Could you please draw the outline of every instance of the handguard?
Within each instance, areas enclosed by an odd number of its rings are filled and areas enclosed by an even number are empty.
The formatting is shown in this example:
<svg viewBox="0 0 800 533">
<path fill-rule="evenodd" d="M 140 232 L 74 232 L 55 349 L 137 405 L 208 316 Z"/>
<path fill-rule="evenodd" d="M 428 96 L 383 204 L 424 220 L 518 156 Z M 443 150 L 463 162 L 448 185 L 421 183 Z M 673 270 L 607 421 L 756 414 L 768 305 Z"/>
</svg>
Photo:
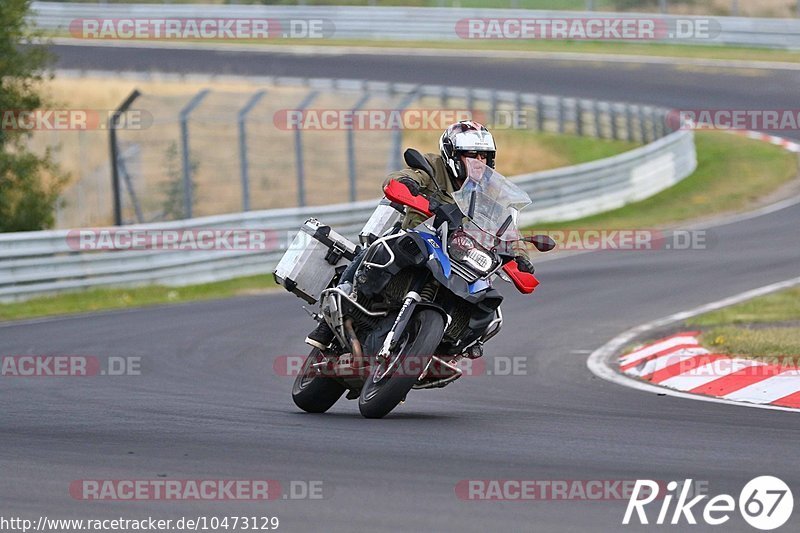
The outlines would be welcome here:
<svg viewBox="0 0 800 533">
<path fill-rule="evenodd" d="M 409 189 L 397 180 L 391 180 L 384 188 L 384 194 L 390 201 L 404 205 L 416 210 L 424 214 L 429 217 L 434 215 L 430 210 L 429 201 L 421 195 L 417 196 L 412 195 Z"/>
<path fill-rule="evenodd" d="M 504 272 L 509 276 L 516 287 L 521 293 L 526 294 L 532 293 L 539 283 L 538 279 L 532 274 L 520 271 L 516 261 L 513 260 L 506 263 L 503 267 Z"/>
</svg>

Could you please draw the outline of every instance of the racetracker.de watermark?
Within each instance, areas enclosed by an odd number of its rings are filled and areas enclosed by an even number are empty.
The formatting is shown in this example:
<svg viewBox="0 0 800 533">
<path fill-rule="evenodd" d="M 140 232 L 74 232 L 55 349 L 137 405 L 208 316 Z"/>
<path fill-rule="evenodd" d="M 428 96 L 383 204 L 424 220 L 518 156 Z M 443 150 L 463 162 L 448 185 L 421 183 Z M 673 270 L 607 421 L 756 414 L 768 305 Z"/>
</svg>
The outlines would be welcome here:
<svg viewBox="0 0 800 533">
<path fill-rule="evenodd" d="M 476 359 L 462 358 L 453 365 L 460 370 L 462 377 L 498 376 L 526 376 L 530 374 L 531 360 L 525 356 L 511 356 L 493 355 Z M 452 377 L 454 371 L 447 365 L 435 360 L 428 364 L 430 357 L 422 356 L 409 356 L 403 360 L 395 370 L 392 376 L 418 377 L 424 371 L 427 379 Z M 320 364 L 315 367 L 318 376 L 325 377 L 339 378 L 345 375 L 349 377 L 368 377 L 373 367 L 369 365 L 351 365 L 349 359 L 344 365 L 333 362 L 329 364 Z M 301 374 L 307 355 L 280 355 L 273 360 L 273 370 L 275 375 L 283 377 L 295 377 Z"/>
<path fill-rule="evenodd" d="M 556 242 L 556 250 L 565 251 L 593 251 L 598 250 L 617 251 L 706 250 L 713 244 L 714 240 L 707 230 L 673 230 L 669 231 L 646 229 L 590 229 L 560 230 L 539 230 L 535 229 L 524 231 L 523 236 L 528 237 L 540 234 L 547 235 Z M 473 232 L 469 234 L 475 238 L 482 238 L 479 232 Z M 533 249 L 533 244 L 525 243 L 529 249 Z"/>
<path fill-rule="evenodd" d="M 66 237 L 67 246 L 74 251 L 131 251 L 135 250 L 182 251 L 237 251 L 260 252 L 294 248 L 305 249 L 313 243 L 313 237 L 301 232 L 301 239 L 295 239 L 297 232 L 244 228 L 201 228 L 181 229 L 159 228 L 102 228 L 70 230 Z M 559 251 L 591 251 L 595 250 L 618 251 L 706 250 L 716 241 L 707 230 L 676 230 L 668 231 L 645 229 L 576 229 L 572 230 L 533 230 L 522 233 L 520 237 L 529 237 L 539 234 L 549 235 L 555 242 Z M 491 237 L 481 231 L 466 229 L 466 233 L 479 244 L 492 249 L 496 244 Z M 533 244 L 526 243 L 527 248 L 533 249 Z"/>
<path fill-rule="evenodd" d="M 151 127 L 153 123 L 153 116 L 149 111 L 138 109 L 131 109 L 118 114 L 115 110 L 93 109 L 48 109 L 26 110 L 0 109 L 0 131 L 74 131 L 107 130 L 112 123 L 116 129 L 135 130 L 143 130 Z"/>
<path fill-rule="evenodd" d="M 280 232 L 273 230 L 245 229 L 172 229 L 156 228 L 142 229 L 133 228 L 127 229 L 103 228 L 101 229 L 82 229 L 69 231 L 66 238 L 68 247 L 73 250 L 90 251 L 158 250 L 163 251 L 249 251 L 254 252 L 273 251 L 280 248 Z"/>
<path fill-rule="evenodd" d="M 462 109 L 330 109 L 279 109 L 273 116 L 273 123 L 279 130 L 311 130 L 326 131 L 349 130 L 383 131 L 388 130 L 443 130 L 455 122 L 467 120 L 476 120 L 480 122 L 488 122 L 486 113 Z"/>
<path fill-rule="evenodd" d="M 6 355 L 0 357 L 0 377 L 82 377 L 105 376 L 125 376 L 142 375 L 141 358 L 137 356 L 116 356 L 102 357 L 82 355 Z"/>
<path fill-rule="evenodd" d="M 188 40 L 192 41 L 291 39 L 322 39 L 332 37 L 336 31 L 332 20 L 316 18 L 214 18 L 210 17 L 192 18 L 154 18 L 138 17 L 136 18 L 86 18 L 74 19 L 69 26 L 70 34 L 73 38 L 95 40 Z"/>
<path fill-rule="evenodd" d="M 466 479 L 458 482 L 455 486 L 455 494 L 459 499 L 473 501 L 593 501 L 628 500 L 636 493 L 637 480 L 603 479 L 599 480 L 545 479 Z M 663 498 L 666 493 L 666 482 L 656 482 L 648 488 L 648 495 L 654 499 Z M 688 488 L 692 494 L 706 494 L 708 490 L 708 481 L 693 481 Z"/>
<path fill-rule="evenodd" d="M 667 127 L 673 130 L 717 130 L 754 131 L 797 131 L 800 127 L 800 109 L 763 109 L 710 108 L 706 109 L 674 109 L 669 111 L 665 118 Z"/>
<path fill-rule="evenodd" d="M 523 18 L 466 18 L 458 20 L 455 25 L 455 33 L 461 39 L 558 40 L 666 41 L 685 40 L 711 40 L 720 35 L 720 25 L 717 20 L 710 18 L 689 18 L 685 19 L 649 17 L 591 17 L 587 18 L 569 17 L 527 17 Z"/>
<path fill-rule="evenodd" d="M 321 480 L 292 480 L 284 482 L 272 479 L 83 479 L 72 481 L 69 486 L 69 494 L 73 499 L 91 501 L 101 500 L 114 501 L 217 501 L 228 500 L 251 501 L 265 501 L 281 499 L 302 500 L 318 500 L 330 497 L 331 488 Z"/>
<path fill-rule="evenodd" d="M 302 109 L 293 108 L 277 110 L 273 115 L 273 125 L 280 130 L 337 131 L 347 130 L 368 131 L 426 130 L 440 131 L 459 121 L 477 121 L 494 130 L 527 129 L 538 129 L 537 114 L 528 109 L 495 109 L 491 111 L 476 109 L 453 108 L 361 109 L 329 108 L 315 109 Z"/>
</svg>

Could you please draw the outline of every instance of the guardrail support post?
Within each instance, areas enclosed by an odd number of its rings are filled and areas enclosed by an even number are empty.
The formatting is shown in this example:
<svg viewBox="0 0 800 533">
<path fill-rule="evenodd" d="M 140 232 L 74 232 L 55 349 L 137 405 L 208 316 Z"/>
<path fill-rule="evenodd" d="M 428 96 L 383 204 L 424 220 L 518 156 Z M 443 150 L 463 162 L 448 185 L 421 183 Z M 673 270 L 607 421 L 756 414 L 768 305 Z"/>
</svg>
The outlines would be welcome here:
<svg viewBox="0 0 800 533">
<path fill-rule="evenodd" d="M 352 127 L 347 129 L 347 148 L 348 160 L 349 182 L 349 198 L 350 202 L 355 202 L 357 195 L 356 187 L 357 185 L 356 176 L 355 145 L 354 131 Z M 351 110 L 352 114 L 358 110 L 368 101 L 370 97 L 369 93 L 365 91 Z"/>
<path fill-rule="evenodd" d="M 492 90 L 490 94 L 490 111 L 489 122 L 493 128 L 497 121 L 497 107 L 498 103 L 497 100 L 498 98 L 496 90 Z"/>
<path fill-rule="evenodd" d="M 656 113 L 655 108 L 649 106 L 648 113 L 648 117 L 647 117 L 649 125 L 649 129 L 651 133 L 651 140 L 656 140 L 658 137 L 655 124 L 656 118 Z"/>
<path fill-rule="evenodd" d="M 557 101 L 557 111 L 558 123 L 557 125 L 559 134 L 564 134 L 565 130 L 565 109 L 564 98 L 559 97 Z"/>
<path fill-rule="evenodd" d="M 185 107 L 180 112 L 179 116 L 181 133 L 184 200 L 184 218 L 192 218 L 193 188 L 191 172 L 191 168 L 189 144 L 188 119 L 190 114 L 202 101 L 210 92 L 210 89 L 203 89 L 193 97 Z"/>
<path fill-rule="evenodd" d="M 297 170 L 298 206 L 302 207 L 306 205 L 304 184 L 305 180 L 304 171 L 304 160 L 302 144 L 302 127 L 295 128 L 295 153 Z M 315 90 L 308 93 L 297 109 L 301 113 L 309 106 L 320 92 Z"/>
<path fill-rule="evenodd" d="M 654 115 L 655 118 L 653 122 L 654 132 L 655 138 L 663 138 L 666 134 L 666 125 L 665 121 L 666 119 L 665 115 L 661 113 L 655 112 Z"/>
<path fill-rule="evenodd" d="M 583 111 L 582 104 L 580 99 L 577 98 L 574 100 L 575 104 L 574 106 L 575 110 L 575 131 L 577 136 L 583 136 L 584 134 Z"/>
<path fill-rule="evenodd" d="M 600 113 L 598 103 L 596 100 L 592 100 L 592 108 L 594 127 L 594 133 L 596 138 L 602 138 L 602 129 L 600 119 Z"/>
<path fill-rule="evenodd" d="M 626 104 L 625 107 L 625 114 L 627 134 L 627 139 L 629 142 L 633 142 L 635 138 L 633 128 L 633 113 L 630 105 Z"/>
<path fill-rule="evenodd" d="M 130 94 L 114 112 L 108 122 L 109 137 L 110 159 L 112 178 L 113 204 L 114 216 L 114 224 L 118 226 L 122 225 L 121 200 L 121 196 L 119 178 L 118 157 L 119 157 L 116 131 L 118 126 L 119 118 L 133 103 L 141 94 L 138 90 L 134 89 Z"/>
<path fill-rule="evenodd" d="M 641 143 L 645 145 L 648 141 L 648 138 L 646 120 L 644 108 L 642 105 L 637 106 L 640 135 Z"/>
<path fill-rule="evenodd" d="M 242 207 L 243 211 L 250 211 L 249 167 L 247 150 L 246 127 L 246 117 L 267 92 L 261 89 L 252 96 L 238 114 L 238 125 L 240 161 L 240 167 L 242 191 Z"/>
<path fill-rule="evenodd" d="M 537 130 L 540 132 L 544 132 L 545 123 L 544 110 L 544 106 L 541 95 L 536 95 L 535 100 L 537 119 Z"/>
<path fill-rule="evenodd" d="M 404 164 L 403 158 L 401 153 L 402 147 L 402 135 L 403 131 L 402 127 L 393 131 L 392 134 L 391 152 L 388 159 L 387 169 L 387 173 L 403 168 Z M 401 113 L 417 98 L 418 92 L 418 87 L 414 87 L 398 105 L 394 110 Z"/>
<path fill-rule="evenodd" d="M 617 109 L 615 104 L 611 103 L 609 106 L 609 114 L 611 126 L 611 135 L 613 140 L 619 140 L 619 134 L 617 121 L 618 117 Z"/>
</svg>

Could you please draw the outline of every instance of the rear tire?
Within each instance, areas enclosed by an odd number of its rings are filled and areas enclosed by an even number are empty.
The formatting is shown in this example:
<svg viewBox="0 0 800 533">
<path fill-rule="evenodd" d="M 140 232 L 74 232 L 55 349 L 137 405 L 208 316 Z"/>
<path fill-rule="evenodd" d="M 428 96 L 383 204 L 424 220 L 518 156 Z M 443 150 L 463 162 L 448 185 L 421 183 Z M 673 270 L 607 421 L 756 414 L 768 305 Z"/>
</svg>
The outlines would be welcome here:
<svg viewBox="0 0 800 533">
<path fill-rule="evenodd" d="M 299 408 L 310 413 L 324 413 L 334 405 L 345 391 L 346 387 L 331 376 L 317 375 L 311 364 L 321 361 L 323 357 L 319 349 L 314 348 L 306 359 L 300 373 L 295 380 L 292 391 L 292 399 Z"/>
<path fill-rule="evenodd" d="M 374 365 L 361 391 L 359 399 L 359 410 L 365 418 L 381 418 L 390 412 L 403 400 L 416 382 L 441 341 L 445 326 L 444 319 L 439 312 L 429 309 L 422 309 L 414 314 L 408 324 L 404 334 L 409 336 L 400 346 L 397 367 L 403 369 L 400 375 L 395 375 L 398 368 L 390 369 L 383 378 L 379 375 L 387 369 L 382 365 Z"/>
</svg>

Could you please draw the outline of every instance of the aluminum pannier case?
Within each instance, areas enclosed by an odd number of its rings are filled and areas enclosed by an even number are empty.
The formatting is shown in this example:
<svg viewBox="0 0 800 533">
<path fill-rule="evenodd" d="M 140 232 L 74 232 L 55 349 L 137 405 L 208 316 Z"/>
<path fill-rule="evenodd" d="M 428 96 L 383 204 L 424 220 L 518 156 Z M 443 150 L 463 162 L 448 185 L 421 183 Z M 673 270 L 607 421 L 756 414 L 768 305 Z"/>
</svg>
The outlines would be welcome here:
<svg viewBox="0 0 800 533">
<path fill-rule="evenodd" d="M 371 244 L 378 238 L 383 236 L 396 225 L 398 226 L 404 213 L 404 209 L 401 205 L 393 203 L 384 197 L 380 202 L 359 234 L 359 240 L 362 245 L 367 245 Z"/>
<path fill-rule="evenodd" d="M 340 273 L 352 261 L 359 250 L 358 246 L 327 226 L 312 218 L 305 222 L 273 272 L 276 282 L 294 294 L 312 304 L 317 302 L 322 291 L 329 287 L 338 270 Z"/>
</svg>

